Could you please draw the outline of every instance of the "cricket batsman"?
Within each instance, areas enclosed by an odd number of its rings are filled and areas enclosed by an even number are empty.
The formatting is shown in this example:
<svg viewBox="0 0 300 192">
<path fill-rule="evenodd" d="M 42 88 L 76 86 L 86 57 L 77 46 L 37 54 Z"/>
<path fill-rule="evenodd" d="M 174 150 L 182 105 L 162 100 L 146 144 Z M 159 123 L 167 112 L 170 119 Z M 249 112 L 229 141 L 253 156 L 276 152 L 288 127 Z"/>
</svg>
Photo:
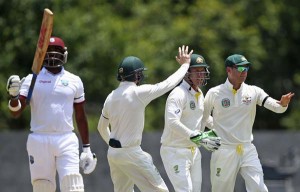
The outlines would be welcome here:
<svg viewBox="0 0 300 192">
<path fill-rule="evenodd" d="M 30 169 L 31 181 L 34 192 L 56 192 L 56 172 L 58 173 L 61 192 L 84 192 L 84 185 L 82 177 L 79 170 L 79 165 L 82 167 L 85 174 L 90 174 L 96 168 L 97 158 L 91 151 L 89 141 L 88 124 L 84 109 L 85 97 L 83 83 L 79 77 L 65 70 L 64 65 L 67 61 L 67 48 L 61 38 L 57 37 L 51 37 L 41 72 L 38 74 L 30 103 L 31 114 L 30 131 L 27 141 L 28 160 Z M 32 74 L 29 75 L 21 81 L 19 75 L 14 75 L 10 76 L 7 82 L 7 90 L 10 96 L 8 107 L 13 117 L 19 117 L 27 106 L 26 101 L 32 77 Z M 76 121 L 83 145 L 83 151 L 79 157 L 79 142 L 78 138 L 74 132 L 73 119 L 73 112 Z"/>
</svg>

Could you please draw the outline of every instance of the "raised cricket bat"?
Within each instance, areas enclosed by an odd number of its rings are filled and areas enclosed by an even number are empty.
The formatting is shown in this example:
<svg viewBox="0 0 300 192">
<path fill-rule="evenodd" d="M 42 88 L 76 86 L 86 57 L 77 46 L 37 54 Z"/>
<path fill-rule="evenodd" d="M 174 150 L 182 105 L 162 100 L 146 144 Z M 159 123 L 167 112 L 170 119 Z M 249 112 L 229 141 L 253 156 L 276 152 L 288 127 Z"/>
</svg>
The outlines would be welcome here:
<svg viewBox="0 0 300 192">
<path fill-rule="evenodd" d="M 28 105 L 32 96 L 33 91 L 37 76 L 39 73 L 41 69 L 44 59 L 49 43 L 52 31 L 53 25 L 53 13 L 47 8 L 45 8 L 44 11 L 41 27 L 36 49 L 32 66 L 33 77 L 32 78 L 28 93 L 26 100 L 26 104 Z"/>
</svg>

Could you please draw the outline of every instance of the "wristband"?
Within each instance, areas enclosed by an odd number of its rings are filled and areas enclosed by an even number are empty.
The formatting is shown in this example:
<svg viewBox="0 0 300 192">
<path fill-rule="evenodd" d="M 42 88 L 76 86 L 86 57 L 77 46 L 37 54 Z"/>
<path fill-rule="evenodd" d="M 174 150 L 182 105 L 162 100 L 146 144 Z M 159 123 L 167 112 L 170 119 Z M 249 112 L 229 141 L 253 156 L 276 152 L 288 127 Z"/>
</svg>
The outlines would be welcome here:
<svg viewBox="0 0 300 192">
<path fill-rule="evenodd" d="M 82 144 L 83 148 L 90 147 L 90 144 L 83 144 L 83 146 Z"/>
<path fill-rule="evenodd" d="M 11 111 L 15 112 L 21 109 L 21 104 L 19 99 L 18 101 L 18 105 L 16 107 L 12 107 L 10 104 L 11 100 L 9 100 L 8 107 Z"/>
<path fill-rule="evenodd" d="M 11 99 L 14 100 L 19 99 L 19 94 L 15 96 L 10 95 Z"/>
</svg>

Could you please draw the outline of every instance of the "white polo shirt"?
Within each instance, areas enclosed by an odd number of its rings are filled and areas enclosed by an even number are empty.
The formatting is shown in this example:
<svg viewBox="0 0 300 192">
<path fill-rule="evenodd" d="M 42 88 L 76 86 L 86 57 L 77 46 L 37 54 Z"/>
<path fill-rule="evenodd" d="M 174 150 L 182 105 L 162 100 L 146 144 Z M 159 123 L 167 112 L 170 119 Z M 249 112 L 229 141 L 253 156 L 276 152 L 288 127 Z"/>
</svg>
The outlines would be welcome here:
<svg viewBox="0 0 300 192">
<path fill-rule="evenodd" d="M 191 134 L 197 129 L 200 133 L 201 123 L 202 117 L 204 109 L 204 97 L 202 92 L 199 88 L 197 93 L 201 93 L 196 100 L 196 92 L 184 79 L 183 82 L 178 86 L 170 93 L 166 102 L 165 115 L 165 124 L 164 129 L 161 140 L 162 145 L 166 146 L 177 147 L 195 147 L 196 145 L 190 141 Z"/>
<path fill-rule="evenodd" d="M 124 81 L 120 83 L 119 87 L 110 93 L 106 99 L 102 111 L 102 116 L 105 118 L 100 118 L 99 126 L 98 129 L 101 135 L 107 143 L 109 138 L 113 138 L 119 140 L 121 143 L 122 147 L 126 147 L 137 146 L 141 144 L 142 134 L 144 127 L 145 111 L 145 107 L 153 100 L 169 91 L 177 85 L 183 78 L 188 69 L 189 65 L 184 63 L 175 73 L 165 80 L 159 83 L 153 85 L 151 84 L 146 84 L 138 86 L 133 82 Z M 109 122 L 110 126 L 111 132 L 107 131 L 107 125 Z"/>
<path fill-rule="evenodd" d="M 74 130 L 72 117 L 73 113 L 73 103 L 80 103 L 85 100 L 83 83 L 79 77 L 63 69 L 59 74 L 53 74 L 49 72 L 44 68 L 43 68 L 37 77 L 35 85 L 30 103 L 31 111 L 31 131 L 36 132 L 68 132 Z M 32 74 L 29 74 L 26 78 L 24 82 L 21 87 L 20 95 L 27 97 L 30 84 L 32 78 Z"/>
<path fill-rule="evenodd" d="M 216 131 L 218 135 L 222 138 L 222 144 L 233 144 L 248 143 L 253 140 L 252 131 L 253 124 L 255 119 L 256 111 L 256 105 L 262 106 L 264 101 L 264 107 L 275 112 L 280 113 L 284 112 L 288 107 L 283 107 L 274 99 L 268 96 L 261 88 L 243 83 L 240 88 L 235 92 L 232 85 L 227 78 L 225 83 L 215 87 L 211 88 L 207 93 L 205 97 L 204 105 L 205 109 L 204 115 L 204 119 L 208 117 L 212 110 L 213 122 L 213 127 Z"/>
</svg>

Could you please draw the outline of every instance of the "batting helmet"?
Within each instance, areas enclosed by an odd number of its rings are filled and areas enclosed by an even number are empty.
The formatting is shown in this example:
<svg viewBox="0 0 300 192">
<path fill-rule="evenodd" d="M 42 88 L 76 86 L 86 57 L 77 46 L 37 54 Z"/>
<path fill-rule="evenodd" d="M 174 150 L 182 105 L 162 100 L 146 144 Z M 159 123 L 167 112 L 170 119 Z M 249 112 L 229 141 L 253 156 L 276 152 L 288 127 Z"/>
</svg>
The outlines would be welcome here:
<svg viewBox="0 0 300 192">
<path fill-rule="evenodd" d="M 189 82 L 191 84 L 193 84 L 192 79 L 196 79 L 201 80 L 201 84 L 199 85 L 203 86 L 207 84 L 207 80 L 210 79 L 209 74 L 210 74 L 209 69 L 208 71 L 209 66 L 206 62 L 203 56 L 202 56 L 198 54 L 192 54 L 191 57 L 190 66 L 188 71 L 185 76 L 185 80 Z M 191 72 L 190 68 L 194 68 L 196 67 L 204 67 L 205 69 L 205 71 L 201 72 Z"/>
<path fill-rule="evenodd" d="M 129 81 L 133 82 L 137 81 L 137 84 L 139 84 L 143 81 L 144 77 L 143 72 L 145 70 L 147 70 L 144 66 L 143 62 L 137 57 L 133 56 L 129 56 L 125 58 L 124 58 L 120 64 L 119 64 L 117 77 L 118 81 Z"/>
<path fill-rule="evenodd" d="M 190 68 L 195 67 L 204 67 L 209 68 L 209 67 L 204 58 L 204 57 L 198 54 L 192 54 L 191 57 Z"/>
<path fill-rule="evenodd" d="M 57 37 L 51 37 L 49 43 L 47 51 L 45 57 L 44 61 L 43 66 L 53 68 L 57 67 L 61 67 L 63 65 L 67 62 L 67 54 L 68 56 L 67 48 L 64 43 L 63 40 Z"/>
</svg>

